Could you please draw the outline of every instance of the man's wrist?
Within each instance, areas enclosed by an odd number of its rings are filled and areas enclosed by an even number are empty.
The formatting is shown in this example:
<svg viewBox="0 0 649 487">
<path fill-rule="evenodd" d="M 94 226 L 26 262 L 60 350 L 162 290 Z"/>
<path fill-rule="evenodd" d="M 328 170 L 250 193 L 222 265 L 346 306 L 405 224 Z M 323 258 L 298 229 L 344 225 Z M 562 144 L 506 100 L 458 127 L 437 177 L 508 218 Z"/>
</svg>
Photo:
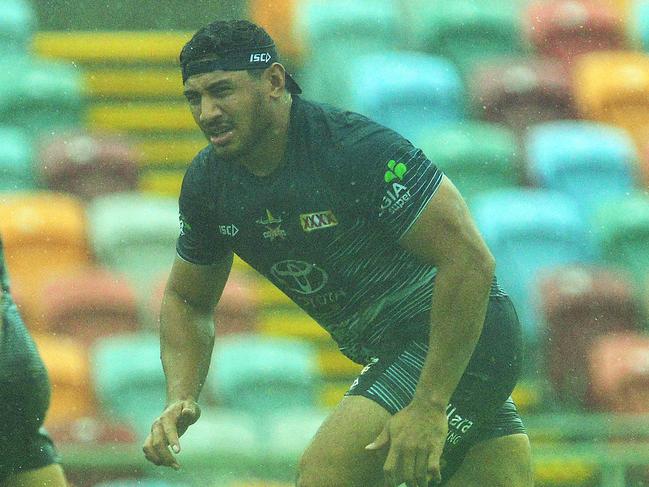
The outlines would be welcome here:
<svg viewBox="0 0 649 487">
<path fill-rule="evenodd" d="M 445 414 L 448 406 L 449 401 L 445 401 L 435 396 L 419 394 L 415 394 L 411 403 L 411 406 L 417 408 L 426 409 L 427 411 L 443 413 Z"/>
</svg>

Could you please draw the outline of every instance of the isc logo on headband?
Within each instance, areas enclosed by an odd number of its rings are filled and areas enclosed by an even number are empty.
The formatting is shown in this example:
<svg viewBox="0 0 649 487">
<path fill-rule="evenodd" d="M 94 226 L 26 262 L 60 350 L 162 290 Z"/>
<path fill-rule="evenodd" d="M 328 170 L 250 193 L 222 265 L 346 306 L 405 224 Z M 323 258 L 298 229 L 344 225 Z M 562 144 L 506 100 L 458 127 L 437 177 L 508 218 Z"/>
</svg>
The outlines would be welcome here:
<svg viewBox="0 0 649 487">
<path fill-rule="evenodd" d="M 249 62 L 267 62 L 269 61 L 271 57 L 270 53 L 266 52 L 267 53 L 261 53 L 251 54 L 250 57 Z"/>
</svg>

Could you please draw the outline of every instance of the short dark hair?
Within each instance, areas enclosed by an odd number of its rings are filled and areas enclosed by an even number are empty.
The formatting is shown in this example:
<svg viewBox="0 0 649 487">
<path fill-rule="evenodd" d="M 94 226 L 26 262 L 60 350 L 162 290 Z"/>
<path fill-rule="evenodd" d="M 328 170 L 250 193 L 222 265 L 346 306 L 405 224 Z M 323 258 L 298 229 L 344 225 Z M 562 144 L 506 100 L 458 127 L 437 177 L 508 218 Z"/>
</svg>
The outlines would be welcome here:
<svg viewBox="0 0 649 487">
<path fill-rule="evenodd" d="M 189 41 L 183 47 L 180 54 L 180 62 L 181 66 L 193 61 L 222 56 L 229 51 L 252 49 L 273 44 L 273 40 L 263 28 L 251 22 L 244 20 L 217 20 L 199 29 Z"/>
</svg>

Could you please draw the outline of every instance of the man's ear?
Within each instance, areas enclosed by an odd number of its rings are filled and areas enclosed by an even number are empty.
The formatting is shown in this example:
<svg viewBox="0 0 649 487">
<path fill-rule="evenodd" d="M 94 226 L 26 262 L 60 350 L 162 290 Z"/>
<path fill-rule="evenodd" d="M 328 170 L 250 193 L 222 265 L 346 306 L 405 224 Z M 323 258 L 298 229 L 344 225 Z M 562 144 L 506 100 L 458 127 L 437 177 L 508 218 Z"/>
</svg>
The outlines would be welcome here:
<svg viewBox="0 0 649 487">
<path fill-rule="evenodd" d="M 263 78 L 270 88 L 270 96 L 276 98 L 284 95 L 285 91 L 286 72 L 283 66 L 279 63 L 273 63 L 270 67 L 265 70 L 263 74 Z"/>
</svg>

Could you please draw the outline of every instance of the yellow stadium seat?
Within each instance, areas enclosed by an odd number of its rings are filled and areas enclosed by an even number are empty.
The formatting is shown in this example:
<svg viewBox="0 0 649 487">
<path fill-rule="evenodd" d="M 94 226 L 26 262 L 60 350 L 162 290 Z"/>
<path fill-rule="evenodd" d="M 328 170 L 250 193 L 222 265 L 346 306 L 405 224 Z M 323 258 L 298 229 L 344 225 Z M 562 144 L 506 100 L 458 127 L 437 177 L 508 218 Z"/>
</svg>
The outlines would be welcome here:
<svg viewBox="0 0 649 487">
<path fill-rule="evenodd" d="M 612 124 L 627 130 L 637 143 L 644 142 L 649 131 L 649 55 L 630 51 L 605 51 L 590 53 L 579 58 L 576 64 L 573 75 L 575 100 L 578 110 L 584 118 Z"/>
<path fill-rule="evenodd" d="M 267 308 L 280 307 L 297 307 L 290 298 L 265 278 L 260 279 L 256 285 L 258 298 L 262 308 L 267 307 Z"/>
<path fill-rule="evenodd" d="M 567 485 L 571 486 L 588 485 L 592 485 L 598 476 L 598 470 L 594 465 L 576 460 L 567 460 L 557 459 L 555 460 L 547 460 L 540 463 L 538 461 L 534 466 L 534 474 L 535 482 L 539 485 Z"/>
<path fill-rule="evenodd" d="M 99 62 L 106 63 L 110 62 L 117 63 L 177 64 L 180 51 L 182 47 L 191 37 L 192 33 L 188 32 L 156 31 L 130 32 L 118 31 L 112 32 L 79 31 L 75 32 L 41 32 L 36 34 L 33 40 L 33 52 L 42 57 L 61 58 L 83 63 Z"/>
<path fill-rule="evenodd" d="M 184 173 L 184 169 L 176 170 L 152 170 L 144 171 L 140 176 L 138 185 L 141 192 L 149 195 L 177 197 L 179 196 Z"/>
<path fill-rule="evenodd" d="M 317 405 L 325 409 L 332 409 L 341 401 L 344 395 L 351 386 L 351 381 L 337 382 L 327 382 L 322 385 L 317 392 Z"/>
<path fill-rule="evenodd" d="M 519 411 L 525 412 L 533 410 L 541 406 L 542 402 L 541 393 L 538 386 L 530 382 L 522 380 L 516 386 L 512 393 L 512 397 Z"/>
<path fill-rule="evenodd" d="M 207 145 L 207 141 L 203 137 L 175 138 L 163 137 L 165 138 L 142 140 L 135 144 L 136 151 L 140 154 L 139 160 L 143 166 L 188 165 L 199 151 Z"/>
<path fill-rule="evenodd" d="M 318 349 L 318 364 L 320 372 L 324 378 L 328 379 L 339 378 L 349 378 L 354 377 L 359 374 L 362 369 L 362 366 L 353 362 L 342 354 L 336 347 Z"/>
<path fill-rule="evenodd" d="M 124 132 L 134 131 L 145 132 L 183 131 L 198 130 L 189 110 L 185 103 L 159 103 L 130 103 L 96 104 L 90 107 L 87 114 L 86 126 L 92 129 L 110 130 Z"/>
<path fill-rule="evenodd" d="M 261 316 L 258 322 L 257 329 L 262 335 L 278 337 L 286 337 L 302 339 L 317 342 L 327 342 L 331 339 L 328 333 L 310 317 L 305 313 L 298 309 L 294 310 L 268 312 Z"/>
<path fill-rule="evenodd" d="M 87 416 L 94 416 L 96 411 L 96 403 L 91 382 L 87 349 L 79 342 L 70 338 L 58 338 L 50 335 L 34 334 L 34 340 L 45 365 L 48 370 L 52 390 L 50 407 L 46 417 L 46 425 L 64 423 Z"/>
<path fill-rule="evenodd" d="M 2 235 L 6 259 L 16 300 L 22 305 L 23 316 L 30 329 L 37 329 L 41 326 L 39 298 L 46 284 L 55 277 L 75 272 L 91 263 L 90 248 L 88 241 L 85 210 L 80 201 L 74 197 L 60 193 L 40 192 L 32 193 L 3 193 L 0 197 L 0 234 Z"/>
<path fill-rule="evenodd" d="M 88 68 L 84 70 L 84 78 L 87 95 L 97 98 L 104 97 L 127 98 L 153 98 L 166 97 L 182 99 L 182 82 L 179 69 L 167 68 L 148 68 L 113 69 L 107 68 Z"/>
</svg>

